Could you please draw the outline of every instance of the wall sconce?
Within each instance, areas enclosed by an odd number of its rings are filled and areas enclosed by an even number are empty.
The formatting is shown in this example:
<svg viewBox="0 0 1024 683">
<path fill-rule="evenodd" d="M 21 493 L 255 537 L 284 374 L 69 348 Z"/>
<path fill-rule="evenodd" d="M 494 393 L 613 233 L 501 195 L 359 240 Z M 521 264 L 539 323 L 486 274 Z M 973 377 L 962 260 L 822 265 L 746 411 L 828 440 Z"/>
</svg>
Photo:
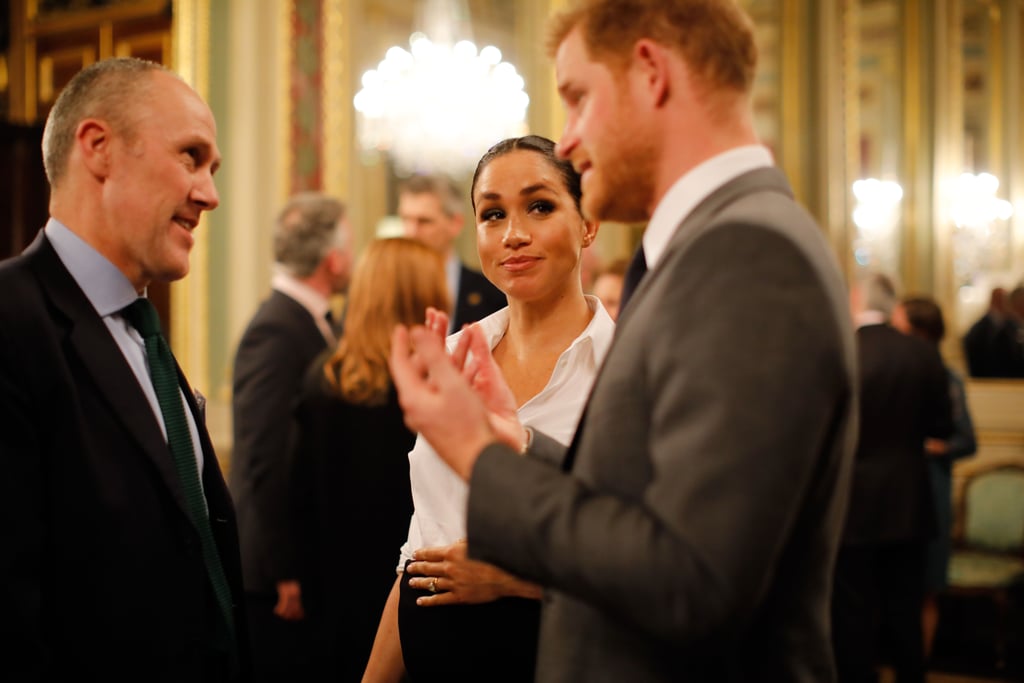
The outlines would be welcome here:
<svg viewBox="0 0 1024 683">
<path fill-rule="evenodd" d="M 958 286 L 971 286 L 983 273 L 1005 269 L 1008 265 L 1010 236 L 1007 222 L 1014 212 L 1014 207 L 1010 202 L 996 197 L 999 181 L 994 175 L 987 173 L 976 174 L 964 173 L 949 185 L 948 192 L 950 199 L 950 216 L 955 224 L 953 246 L 954 272 Z"/>
<path fill-rule="evenodd" d="M 854 244 L 854 256 L 859 266 L 890 271 L 895 262 L 897 247 L 895 240 L 901 215 L 902 186 L 895 181 L 868 178 L 855 181 L 852 188 L 856 203 L 852 215 L 858 234 Z"/>
</svg>

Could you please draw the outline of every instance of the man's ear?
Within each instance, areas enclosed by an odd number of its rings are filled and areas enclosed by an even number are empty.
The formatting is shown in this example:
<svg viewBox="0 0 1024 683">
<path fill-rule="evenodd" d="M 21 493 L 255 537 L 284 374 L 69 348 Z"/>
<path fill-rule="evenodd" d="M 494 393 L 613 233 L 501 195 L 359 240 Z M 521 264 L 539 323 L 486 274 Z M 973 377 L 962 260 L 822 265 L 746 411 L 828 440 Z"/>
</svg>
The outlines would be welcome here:
<svg viewBox="0 0 1024 683">
<path fill-rule="evenodd" d="M 633 49 L 633 68 L 640 78 L 640 85 L 648 94 L 655 106 L 661 106 L 667 99 L 669 94 L 671 79 L 671 67 L 668 50 L 665 46 L 649 39 L 641 39 L 636 42 Z"/>
<path fill-rule="evenodd" d="M 110 174 L 111 160 L 112 131 L 104 120 L 88 118 L 80 122 L 75 132 L 74 145 L 86 168 L 92 175 L 98 178 L 105 178 Z"/>
</svg>

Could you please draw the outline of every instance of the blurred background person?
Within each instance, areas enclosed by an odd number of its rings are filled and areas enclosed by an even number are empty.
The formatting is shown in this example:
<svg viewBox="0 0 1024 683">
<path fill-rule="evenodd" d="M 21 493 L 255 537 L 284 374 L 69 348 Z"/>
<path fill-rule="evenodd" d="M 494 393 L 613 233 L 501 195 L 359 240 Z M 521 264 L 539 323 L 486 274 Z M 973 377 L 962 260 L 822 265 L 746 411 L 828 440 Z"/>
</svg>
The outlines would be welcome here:
<svg viewBox="0 0 1024 683">
<path fill-rule="evenodd" d="M 617 320 L 622 295 L 624 279 L 628 265 L 628 260 L 619 258 L 612 261 L 598 271 L 594 281 L 593 294 L 598 297 L 613 320 Z"/>
<path fill-rule="evenodd" d="M 308 365 L 336 341 L 330 311 L 330 297 L 348 287 L 352 261 L 350 229 L 346 221 L 344 204 L 336 198 L 318 193 L 301 193 L 288 200 L 276 219 L 273 241 L 275 265 L 270 295 L 260 306 L 243 333 L 234 358 L 232 403 L 234 444 L 228 480 L 238 518 L 250 638 L 253 646 L 254 680 L 270 682 L 301 680 L 305 662 L 301 599 L 298 583 L 291 580 L 287 499 L 294 435 L 293 409 Z"/>
<path fill-rule="evenodd" d="M 948 439 L 952 430 L 948 377 L 936 347 L 916 337 L 901 334 L 888 323 L 897 300 L 894 284 L 887 276 L 873 272 L 856 282 L 850 290 L 851 311 L 855 325 L 858 356 L 860 422 L 850 498 L 835 571 L 832 611 L 834 649 L 839 683 L 859 683 L 876 680 L 876 670 L 883 658 L 893 665 L 898 683 L 925 683 L 921 615 L 923 610 L 925 546 L 935 536 L 935 515 L 923 444 L 929 439 Z"/>
<path fill-rule="evenodd" d="M 450 319 L 449 332 L 460 330 L 464 324 L 475 322 L 505 306 L 507 302 L 504 295 L 480 273 L 461 262 L 456 254 L 455 241 L 462 230 L 465 222 L 463 199 L 453 182 L 443 175 L 418 174 L 411 177 L 399 186 L 398 213 L 406 236 L 422 242 L 440 254 L 445 261 L 448 290 L 451 294 L 453 311 Z"/>
<path fill-rule="evenodd" d="M 481 158 L 473 178 L 471 196 L 476 217 L 478 250 L 484 274 L 508 297 L 508 306 L 478 323 L 514 398 L 520 421 L 568 444 L 596 374 L 611 341 L 614 324 L 596 297 L 583 295 L 580 274 L 582 252 L 593 242 L 599 225 L 582 218 L 580 178 L 568 161 L 557 159 L 553 141 L 534 135 L 501 141 Z M 399 681 L 405 670 L 412 681 L 533 681 L 539 622 L 540 589 L 491 566 L 465 559 L 467 485 L 441 460 L 425 440 L 419 439 L 409 456 L 415 511 L 398 565 L 399 574 L 386 606 L 364 681 Z M 457 347 L 463 332 L 448 338 L 449 350 Z"/>
<path fill-rule="evenodd" d="M 292 491 L 292 523 L 297 551 L 296 576 L 301 586 L 303 605 L 312 630 L 312 667 L 326 681 L 358 681 L 368 659 L 378 620 L 394 579 L 394 549 L 404 541 L 412 511 L 408 455 L 416 436 L 406 428 L 388 370 L 391 332 L 397 324 L 422 323 L 429 308 L 447 311 L 449 304 L 443 261 L 431 248 L 411 239 L 395 238 L 371 242 L 357 263 L 346 305 L 345 326 L 336 348 L 309 368 L 296 411 L 298 430 Z"/>
<path fill-rule="evenodd" d="M 952 409 L 953 431 L 947 440 L 930 438 L 925 441 L 929 477 L 936 509 L 937 535 L 926 546 L 925 593 L 922 623 L 925 657 L 930 657 L 939 618 L 937 595 L 947 586 L 953 514 L 952 505 L 952 461 L 972 455 L 977 451 L 976 436 L 968 407 L 964 383 L 959 374 L 945 365 Z M 937 352 L 946 330 L 942 310 L 935 300 L 926 296 L 905 297 L 893 312 L 892 325 L 905 334 L 921 337 L 933 345 Z"/>
<path fill-rule="evenodd" d="M 1024 377 L 1024 348 L 1019 337 L 1021 315 L 1024 311 L 1024 288 L 1015 296 L 1020 305 L 1016 315 L 1011 304 L 1011 297 L 1003 287 L 996 287 L 991 291 L 989 307 L 985 314 L 973 324 L 963 338 L 963 348 L 970 377 L 991 378 Z"/>
</svg>

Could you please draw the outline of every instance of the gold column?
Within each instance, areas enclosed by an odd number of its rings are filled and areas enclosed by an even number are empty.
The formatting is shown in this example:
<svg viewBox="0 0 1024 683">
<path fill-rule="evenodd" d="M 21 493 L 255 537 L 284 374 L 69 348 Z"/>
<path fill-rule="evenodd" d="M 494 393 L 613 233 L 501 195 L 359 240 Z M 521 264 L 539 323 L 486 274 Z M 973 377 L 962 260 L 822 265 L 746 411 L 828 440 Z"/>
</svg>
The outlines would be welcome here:
<svg viewBox="0 0 1024 683">
<path fill-rule="evenodd" d="M 780 36 L 779 40 L 781 48 L 780 62 L 781 80 L 780 105 L 781 132 L 779 165 L 788 177 L 798 200 L 806 204 L 808 192 L 801 155 L 801 137 L 798 133 L 807 129 L 803 117 L 803 107 L 806 100 L 806 81 L 803 69 L 806 63 L 803 33 L 807 26 L 805 6 L 802 0 L 783 0 L 781 8 Z"/>
<path fill-rule="evenodd" d="M 209 255 L 208 220 L 204 215 L 195 234 L 195 245 L 192 252 L 190 274 L 184 279 L 173 283 L 170 289 L 171 342 L 176 358 L 193 385 L 208 392 L 213 385 L 209 374 L 209 340 L 205 330 L 209 314 L 208 305 L 209 283 L 208 273 Z M 206 100 L 209 90 L 209 0 L 173 0 L 173 68 Z"/>
<path fill-rule="evenodd" d="M 926 96 L 923 86 L 921 70 L 921 60 L 924 53 L 921 30 L 922 10 L 920 0 L 905 0 L 903 10 L 903 59 L 902 136 L 903 140 L 901 182 L 904 188 L 901 222 L 901 264 L 902 282 L 906 291 L 927 291 L 931 289 L 930 268 L 921 261 L 919 250 L 928 251 L 930 246 L 925 221 L 928 212 L 921 210 L 921 203 L 928 194 L 925 166 L 921 162 L 923 128 L 926 126 L 921 105 Z"/>
<path fill-rule="evenodd" d="M 283 205 L 289 194 L 293 168 L 295 162 L 290 143 L 290 127 L 294 111 L 294 104 L 291 97 L 291 74 L 290 61 L 295 53 L 295 45 L 293 27 L 294 0 L 279 0 L 276 38 L 277 46 L 276 68 L 277 72 L 277 99 L 282 105 L 278 108 L 277 135 L 276 142 L 279 153 L 278 157 L 280 162 L 277 169 L 278 205 Z"/>
<path fill-rule="evenodd" d="M 859 130 L 859 96 L 858 55 L 859 32 L 857 0 L 838 0 L 834 3 L 821 3 L 817 47 L 823 56 L 824 66 L 817 79 L 817 87 L 826 93 L 822 119 L 826 124 L 825 143 L 819 157 L 821 191 L 826 199 L 829 238 L 841 267 L 848 278 L 857 270 L 851 245 L 854 235 L 851 213 L 853 203 L 851 179 L 858 177 L 860 161 Z M 838 37 L 839 49 L 833 47 L 835 38 Z"/>
<path fill-rule="evenodd" d="M 994 1 L 988 3 L 989 23 L 989 59 L 987 60 L 991 87 L 988 110 L 989 143 L 987 153 L 989 161 L 989 172 L 1005 180 L 1003 157 L 1004 143 L 1004 120 L 1003 107 L 1005 86 L 1004 69 L 1004 56 L 1002 12 L 998 3 Z"/>
<path fill-rule="evenodd" d="M 959 303 L 953 269 L 953 224 L 949 211 L 949 204 L 943 190 L 949 181 L 957 177 L 963 168 L 964 95 L 963 91 L 962 0 L 935 0 L 933 24 L 936 71 L 932 80 L 935 91 L 933 118 L 935 146 L 933 156 L 932 185 L 935 190 L 932 196 L 932 226 L 934 277 L 934 296 L 947 314 L 947 334 L 943 346 L 944 355 L 948 358 L 962 358 L 962 350 L 959 340 L 963 331 L 959 313 Z"/>
<path fill-rule="evenodd" d="M 354 134 L 351 75 L 352 36 L 351 32 L 352 0 L 323 0 L 322 10 L 323 22 L 323 53 L 322 57 L 323 83 L 322 111 L 323 135 L 321 154 L 323 166 L 323 191 L 345 199 L 351 196 L 351 186 L 349 174 L 352 156 L 352 142 Z"/>
</svg>

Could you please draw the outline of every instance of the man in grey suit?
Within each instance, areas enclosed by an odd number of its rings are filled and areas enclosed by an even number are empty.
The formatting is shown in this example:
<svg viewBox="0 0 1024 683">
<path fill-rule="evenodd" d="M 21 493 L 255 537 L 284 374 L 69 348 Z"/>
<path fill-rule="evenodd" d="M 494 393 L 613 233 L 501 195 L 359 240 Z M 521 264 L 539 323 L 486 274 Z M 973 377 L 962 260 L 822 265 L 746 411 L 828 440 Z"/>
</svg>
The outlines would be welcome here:
<svg viewBox="0 0 1024 683">
<path fill-rule="evenodd" d="M 304 615 L 299 585 L 290 562 L 287 495 L 295 427 L 292 412 L 304 376 L 313 360 L 335 342 L 334 329 L 329 320 L 330 296 L 347 289 L 352 263 L 351 236 L 342 201 L 314 191 L 293 196 L 278 214 L 273 238 L 275 265 L 271 294 L 260 306 L 244 332 L 235 355 L 233 381 L 233 421 L 234 447 L 228 479 L 237 510 L 250 637 L 253 648 L 254 681 L 301 681 L 302 646 L 306 638 L 300 623 Z"/>
<path fill-rule="evenodd" d="M 545 586 L 537 681 L 832 681 L 835 674 L 828 627 L 831 578 L 847 496 L 856 429 L 855 353 L 845 289 L 834 258 L 812 218 L 794 202 L 785 179 L 756 138 L 749 104 L 757 56 L 751 22 L 732 0 L 589 0 L 556 19 L 550 38 L 568 121 L 558 148 L 582 173 L 584 210 L 590 218 L 629 222 L 649 221 L 641 249 L 648 271 L 619 315 L 616 336 L 568 452 L 543 435 L 523 430 L 478 333 L 467 334 L 473 353 L 463 369 L 464 347 L 448 357 L 427 330 L 397 328 L 390 362 L 407 420 L 469 484 L 468 552 Z"/>
</svg>

